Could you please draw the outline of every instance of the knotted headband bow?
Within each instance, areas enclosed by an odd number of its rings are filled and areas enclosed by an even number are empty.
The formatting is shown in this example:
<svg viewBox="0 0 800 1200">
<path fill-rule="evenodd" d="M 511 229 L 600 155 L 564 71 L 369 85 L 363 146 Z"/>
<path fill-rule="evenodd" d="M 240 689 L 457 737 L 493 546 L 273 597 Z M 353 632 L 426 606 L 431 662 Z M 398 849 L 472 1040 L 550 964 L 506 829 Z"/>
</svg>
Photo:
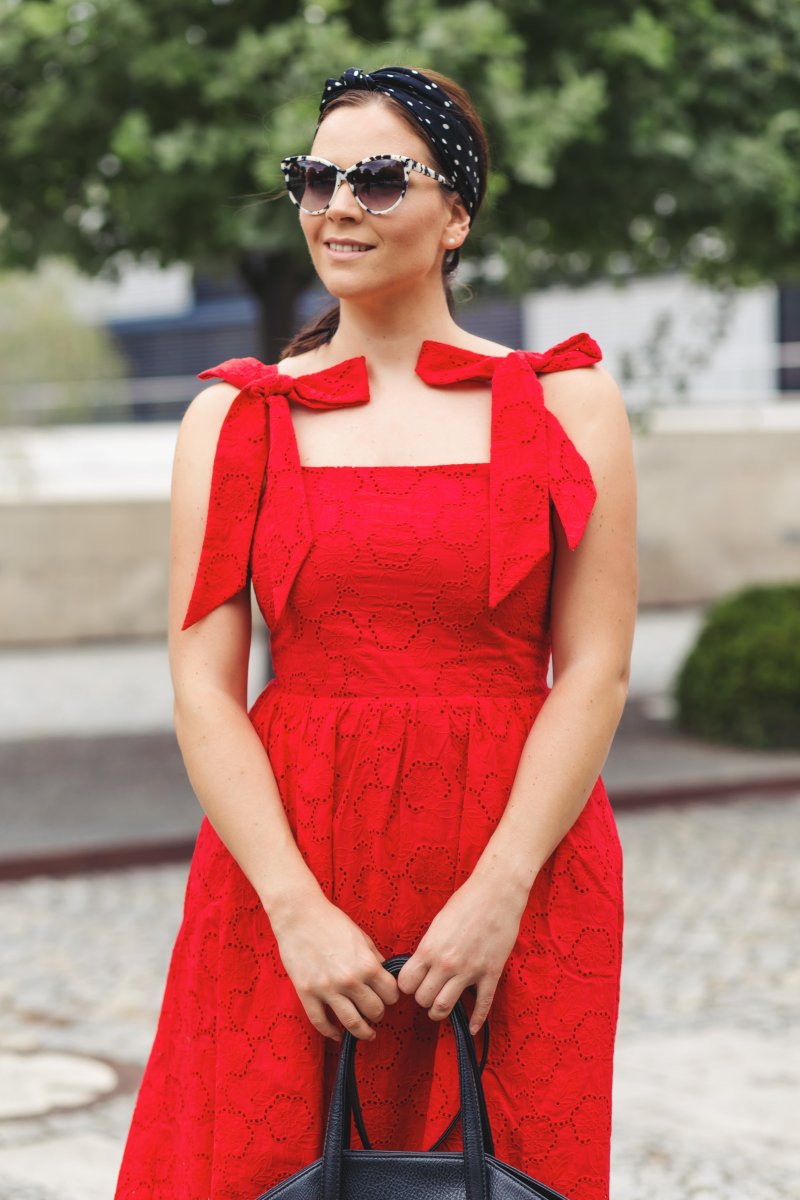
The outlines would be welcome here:
<svg viewBox="0 0 800 1200">
<path fill-rule="evenodd" d="M 266 474 L 265 510 L 272 525 L 262 547 L 273 595 L 273 624 L 279 621 L 295 578 L 314 540 L 289 404 L 290 399 L 316 409 L 368 403 L 370 398 L 365 356 L 357 356 L 318 372 L 292 377 L 253 358 L 231 360 L 200 373 L 200 378 L 222 378 L 240 388 L 224 420 L 215 455 L 206 527 L 195 584 L 182 629 L 187 628 L 245 586 L 250 578 L 252 542 Z M 550 500 L 555 506 L 572 550 L 579 543 L 597 496 L 589 467 L 552 412 L 546 409 L 538 374 L 591 365 L 603 358 L 599 346 L 587 333 L 579 333 L 542 353 L 515 350 L 506 356 L 491 356 L 429 340 L 423 342 L 415 370 L 424 381 L 435 387 L 473 379 L 492 381 L 490 485 L 490 565 L 489 606 L 494 609 L 550 550 Z"/>
<path fill-rule="evenodd" d="M 346 69 L 339 78 L 328 78 L 320 103 L 318 129 L 328 104 L 346 89 L 355 89 L 384 92 L 408 108 L 433 142 L 447 174 L 461 196 L 471 219 L 477 210 L 480 180 L 480 163 L 477 145 L 466 122 L 438 84 L 418 70 L 399 66 L 391 66 L 368 72 L 352 67 Z"/>
</svg>

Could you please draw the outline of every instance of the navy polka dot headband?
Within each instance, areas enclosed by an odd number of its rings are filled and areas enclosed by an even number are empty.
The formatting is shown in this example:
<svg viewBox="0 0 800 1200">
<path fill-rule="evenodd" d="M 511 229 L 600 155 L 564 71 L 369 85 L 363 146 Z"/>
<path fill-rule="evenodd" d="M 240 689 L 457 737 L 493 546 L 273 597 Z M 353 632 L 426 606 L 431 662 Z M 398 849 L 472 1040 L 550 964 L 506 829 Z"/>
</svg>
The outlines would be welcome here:
<svg viewBox="0 0 800 1200">
<path fill-rule="evenodd" d="M 406 105 L 431 138 L 451 180 L 461 196 L 471 219 L 477 210 L 480 175 L 480 163 L 476 144 L 467 125 L 441 87 L 418 70 L 394 66 L 367 72 L 354 68 L 347 68 L 338 79 L 327 79 L 320 105 L 317 130 L 329 102 L 347 88 L 385 92 Z"/>
</svg>

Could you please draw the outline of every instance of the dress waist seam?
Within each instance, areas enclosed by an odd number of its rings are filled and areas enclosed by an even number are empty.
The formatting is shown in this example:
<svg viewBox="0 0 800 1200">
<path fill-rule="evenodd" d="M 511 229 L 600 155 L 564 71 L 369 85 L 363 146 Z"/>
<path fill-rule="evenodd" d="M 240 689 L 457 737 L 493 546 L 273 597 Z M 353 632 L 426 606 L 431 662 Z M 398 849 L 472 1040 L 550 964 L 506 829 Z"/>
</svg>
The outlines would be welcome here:
<svg viewBox="0 0 800 1200">
<path fill-rule="evenodd" d="M 396 704 L 401 703 L 411 704 L 420 701 L 434 701 L 440 703 L 458 703 L 467 704 L 480 700 L 513 700 L 545 698 L 549 693 L 550 689 L 510 693 L 479 692 L 459 693 L 350 693 L 345 694 L 304 692 L 291 689 L 277 683 L 267 684 L 269 692 L 277 692 L 288 697 L 294 697 L 313 700 L 344 701 L 360 700 L 379 701 Z M 261 695 L 266 694 L 267 688 Z"/>
</svg>

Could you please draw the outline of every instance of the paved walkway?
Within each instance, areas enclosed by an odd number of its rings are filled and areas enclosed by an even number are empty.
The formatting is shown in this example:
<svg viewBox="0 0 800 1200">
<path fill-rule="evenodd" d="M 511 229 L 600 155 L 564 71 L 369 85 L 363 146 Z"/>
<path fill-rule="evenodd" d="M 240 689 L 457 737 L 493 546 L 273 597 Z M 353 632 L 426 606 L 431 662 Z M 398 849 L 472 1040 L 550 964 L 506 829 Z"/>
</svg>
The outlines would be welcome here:
<svg viewBox="0 0 800 1200">
<path fill-rule="evenodd" d="M 800 1161 L 795 1118 L 800 1084 L 797 930 L 800 890 L 796 859 L 800 818 L 800 789 L 794 797 L 745 797 L 724 804 L 625 811 L 617 817 L 625 855 L 626 928 L 621 1010 L 616 1056 L 612 1200 L 733 1200 L 796 1200 Z M 7 1118 L 0 1127 L 0 1200 L 110 1200 L 141 1070 L 154 1032 L 171 945 L 180 919 L 186 868 L 176 865 L 58 879 L 38 878 L 0 886 L 0 1079 L 0 1103 Z"/>
</svg>

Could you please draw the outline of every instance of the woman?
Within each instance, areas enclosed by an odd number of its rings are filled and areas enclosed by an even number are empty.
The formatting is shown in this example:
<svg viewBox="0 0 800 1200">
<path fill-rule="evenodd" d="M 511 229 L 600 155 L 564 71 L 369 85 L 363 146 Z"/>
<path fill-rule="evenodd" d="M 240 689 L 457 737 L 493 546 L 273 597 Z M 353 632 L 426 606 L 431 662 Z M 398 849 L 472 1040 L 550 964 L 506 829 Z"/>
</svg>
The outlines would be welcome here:
<svg viewBox="0 0 800 1200">
<path fill-rule="evenodd" d="M 369 74 L 352 67 L 325 85 L 311 155 L 284 161 L 286 180 L 316 272 L 339 304 L 292 341 L 278 365 L 236 359 L 203 373 L 222 380 L 193 399 L 180 426 L 173 477 L 169 639 L 177 739 L 205 817 L 199 834 L 156 1036 L 139 1095 L 115 1195 L 119 1198 L 243 1200 L 318 1158 L 343 1026 L 361 1040 L 357 1064 L 366 1129 L 375 1147 L 428 1148 L 457 1108 L 457 1077 L 448 1014 L 462 992 L 476 1036 L 491 1012 L 491 1048 L 483 1079 L 498 1156 L 576 1200 L 608 1196 L 612 1066 L 622 946 L 622 864 L 616 828 L 600 773 L 625 703 L 636 606 L 635 486 L 630 433 L 622 398 L 592 339 L 582 332 L 540 355 L 472 336 L 455 323 L 448 281 L 485 191 L 486 136 L 464 90 L 436 72 L 388 66 Z M 247 711 L 251 581 L 270 632 L 275 677 Z M 396 980 L 381 964 L 398 952 L 413 952 Z M 457 1125 L 442 1148 L 462 1146 Z M 552 648 L 553 687 L 545 682 Z"/>
</svg>

